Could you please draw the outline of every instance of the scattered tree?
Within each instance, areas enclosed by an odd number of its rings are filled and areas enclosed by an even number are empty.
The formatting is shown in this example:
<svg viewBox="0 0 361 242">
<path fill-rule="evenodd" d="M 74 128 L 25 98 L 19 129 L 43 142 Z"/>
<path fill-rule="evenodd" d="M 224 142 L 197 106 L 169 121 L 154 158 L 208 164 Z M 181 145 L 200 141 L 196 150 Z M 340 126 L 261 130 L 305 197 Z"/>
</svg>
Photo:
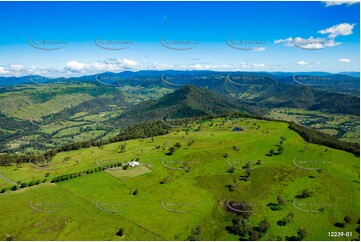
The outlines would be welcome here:
<svg viewBox="0 0 361 242">
<path fill-rule="evenodd" d="M 286 203 L 284 199 L 283 200 L 282 196 L 278 195 L 277 197 L 277 201 L 280 206 L 284 206 Z"/>
<path fill-rule="evenodd" d="M 351 223 L 352 219 L 350 216 L 345 216 L 344 218 L 344 222 L 347 224 Z"/>
</svg>

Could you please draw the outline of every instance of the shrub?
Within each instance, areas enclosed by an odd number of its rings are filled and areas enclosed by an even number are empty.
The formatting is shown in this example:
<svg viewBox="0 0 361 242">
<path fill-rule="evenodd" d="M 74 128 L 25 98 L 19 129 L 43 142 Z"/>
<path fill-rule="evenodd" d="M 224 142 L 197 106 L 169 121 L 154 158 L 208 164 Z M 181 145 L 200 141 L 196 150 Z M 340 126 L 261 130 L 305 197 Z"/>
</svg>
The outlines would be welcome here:
<svg viewBox="0 0 361 242">
<path fill-rule="evenodd" d="M 278 204 L 281 206 L 284 206 L 286 203 L 284 199 L 279 195 L 277 197 Z"/>
<path fill-rule="evenodd" d="M 283 209 L 283 207 L 276 203 L 268 203 L 267 206 L 273 211 L 278 211 Z"/>
<path fill-rule="evenodd" d="M 26 183 L 22 183 L 20 186 L 20 188 L 23 188 L 28 186 L 28 184 Z"/>
<path fill-rule="evenodd" d="M 349 224 L 352 220 L 353 219 L 349 216 L 345 216 L 344 218 L 344 222 L 347 224 Z"/>
<path fill-rule="evenodd" d="M 340 222 L 336 222 L 334 225 L 335 227 L 344 228 L 345 226 L 345 224 Z"/>
<path fill-rule="evenodd" d="M 302 190 L 301 194 L 298 196 L 301 198 L 305 198 L 310 197 L 314 194 L 312 192 L 306 189 Z"/>
<path fill-rule="evenodd" d="M 121 235 L 122 237 L 124 233 L 124 229 L 122 228 L 120 228 L 116 234 L 117 235 L 121 237 Z"/>
<path fill-rule="evenodd" d="M 298 229 L 297 236 L 298 234 L 298 238 L 299 240 L 303 240 L 307 235 L 307 230 L 303 228 L 302 229 Z"/>
</svg>

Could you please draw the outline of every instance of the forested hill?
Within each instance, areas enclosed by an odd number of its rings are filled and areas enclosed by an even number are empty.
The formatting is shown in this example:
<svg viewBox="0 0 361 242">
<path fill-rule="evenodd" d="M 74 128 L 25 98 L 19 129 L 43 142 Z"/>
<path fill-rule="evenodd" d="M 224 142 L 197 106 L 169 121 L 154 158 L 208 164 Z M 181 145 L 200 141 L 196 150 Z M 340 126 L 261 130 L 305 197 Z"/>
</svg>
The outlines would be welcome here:
<svg viewBox="0 0 361 242">
<path fill-rule="evenodd" d="M 125 110 L 123 114 L 119 116 L 119 120 L 135 121 L 135 122 L 159 119 L 164 116 L 168 118 L 179 118 L 194 117 L 204 115 L 222 114 L 237 111 L 243 112 L 248 114 L 263 115 L 267 113 L 267 109 L 250 105 L 236 98 L 227 95 L 223 95 L 207 89 L 205 88 L 200 88 L 193 85 L 187 85 L 169 94 L 167 94 L 157 100 L 153 100 L 140 103 Z"/>
</svg>

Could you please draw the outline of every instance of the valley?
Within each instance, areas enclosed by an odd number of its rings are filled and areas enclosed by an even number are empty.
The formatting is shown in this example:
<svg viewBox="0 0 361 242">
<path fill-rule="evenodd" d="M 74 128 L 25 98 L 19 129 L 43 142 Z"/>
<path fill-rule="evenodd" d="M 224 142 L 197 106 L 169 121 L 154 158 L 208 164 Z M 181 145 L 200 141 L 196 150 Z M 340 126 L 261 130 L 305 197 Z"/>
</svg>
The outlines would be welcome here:
<svg viewBox="0 0 361 242">
<path fill-rule="evenodd" d="M 161 75 L 160 72 L 110 73 L 64 81 L 55 79 L 48 83 L 26 84 L 4 87 L 0 94 L 0 153 L 40 153 L 45 151 L 70 142 L 107 139 L 117 134 L 121 129 L 134 123 L 150 120 L 159 120 L 164 114 L 175 118 L 211 114 L 218 114 L 241 110 L 251 114 L 265 116 L 275 119 L 291 121 L 320 130 L 341 140 L 359 144 L 359 101 L 356 96 L 343 94 L 322 93 L 311 88 L 283 83 L 285 76 L 280 77 L 275 74 L 271 78 L 270 74 L 244 73 L 235 73 L 229 74 L 209 72 L 174 72 L 168 71 Z M 173 100 L 172 93 L 178 89 L 184 88 L 190 82 L 202 88 L 193 92 L 194 96 L 189 98 L 189 102 L 200 103 L 195 106 L 185 104 L 185 111 L 179 110 L 176 103 L 185 101 L 181 94 Z M 200 91 L 205 86 L 218 103 L 219 108 L 213 108 L 208 104 L 213 102 L 204 91 Z M 226 79 L 232 78 L 236 81 L 230 82 Z M 164 83 L 165 76 L 167 76 L 168 83 Z M 170 80 L 175 83 L 185 84 L 171 84 Z M 176 105 L 170 108 L 172 102 Z M 189 113 L 189 108 L 195 109 Z M 99 81 L 101 78 L 108 82 Z"/>
</svg>

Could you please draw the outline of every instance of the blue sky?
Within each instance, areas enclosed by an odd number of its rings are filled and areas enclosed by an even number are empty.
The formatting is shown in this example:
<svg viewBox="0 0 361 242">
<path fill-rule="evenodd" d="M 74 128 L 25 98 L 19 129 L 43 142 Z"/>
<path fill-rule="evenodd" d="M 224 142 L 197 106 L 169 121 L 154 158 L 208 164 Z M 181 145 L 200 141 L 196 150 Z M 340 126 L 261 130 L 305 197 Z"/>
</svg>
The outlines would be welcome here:
<svg viewBox="0 0 361 242">
<path fill-rule="evenodd" d="M 340 72 L 345 71 L 359 71 L 360 59 L 360 15 L 359 4 L 339 4 L 320 2 L 0 2 L 0 28 L 3 32 L 0 36 L 0 76 L 19 76 L 33 73 L 48 76 L 77 76 L 108 71 L 115 71 L 153 69 L 255 71 L 283 71 L 287 72 L 314 71 Z"/>
</svg>

